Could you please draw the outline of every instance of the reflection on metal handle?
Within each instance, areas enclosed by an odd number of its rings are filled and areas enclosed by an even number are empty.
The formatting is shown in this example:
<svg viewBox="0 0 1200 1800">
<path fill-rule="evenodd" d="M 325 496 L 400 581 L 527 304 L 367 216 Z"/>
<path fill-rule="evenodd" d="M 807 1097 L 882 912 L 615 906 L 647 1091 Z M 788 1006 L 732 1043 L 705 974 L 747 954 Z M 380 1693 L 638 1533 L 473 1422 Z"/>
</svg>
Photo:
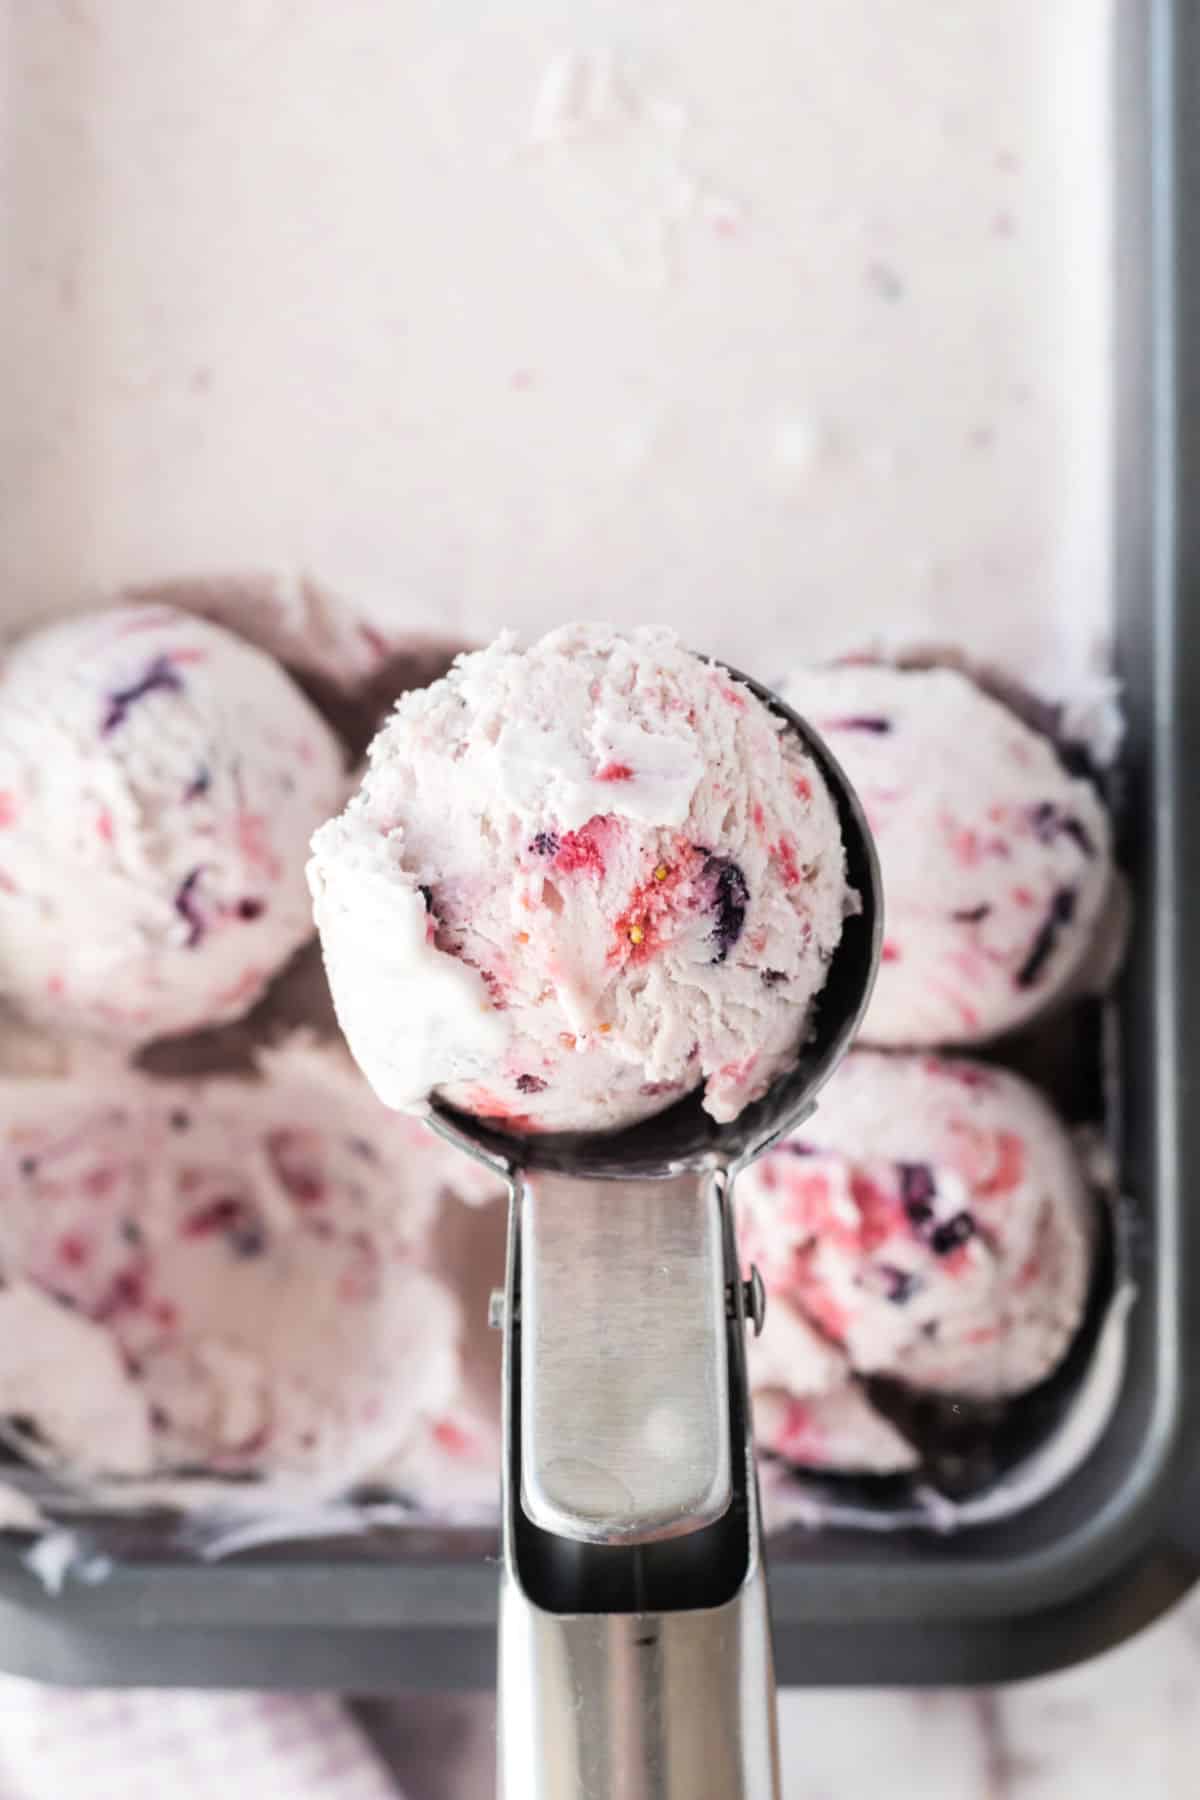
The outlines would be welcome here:
<svg viewBox="0 0 1200 1800">
<path fill-rule="evenodd" d="M 520 1195 L 520 1500 L 525 1515 L 549 1534 L 600 1545 L 645 1543 L 696 1529 L 722 1516 L 731 1503 L 729 1365 L 723 1174 L 707 1169 L 672 1181 L 583 1182 L 545 1174 L 529 1178 Z"/>
<path fill-rule="evenodd" d="M 500 1601 L 499 1792 L 502 1800 L 777 1800 L 780 1794 L 773 1661 L 745 1383 L 745 1298 L 720 1174 L 686 1178 L 675 1193 L 637 1194 L 635 1184 L 609 1184 L 600 1197 L 575 1182 L 570 1195 L 515 1186 L 511 1214 L 505 1337 L 504 1565 Z M 632 1454 L 647 1414 L 688 1422 L 676 1467 Z M 625 1508 L 600 1504 L 590 1454 L 621 1473 Z M 652 1307 L 630 1304 L 667 1271 L 672 1275 Z M 718 1519 L 706 1500 L 723 1489 L 727 1500 Z M 675 1530 L 663 1534 L 663 1520 L 677 1508 Z"/>
<path fill-rule="evenodd" d="M 742 1590 L 721 1608 L 650 1615 L 601 1614 L 560 1617 L 535 1608 L 506 1568 L 502 1583 L 500 1621 L 499 1800 L 778 1800 L 780 1792 L 774 1680 L 766 1592 L 761 1562 L 757 1561 Z"/>
</svg>

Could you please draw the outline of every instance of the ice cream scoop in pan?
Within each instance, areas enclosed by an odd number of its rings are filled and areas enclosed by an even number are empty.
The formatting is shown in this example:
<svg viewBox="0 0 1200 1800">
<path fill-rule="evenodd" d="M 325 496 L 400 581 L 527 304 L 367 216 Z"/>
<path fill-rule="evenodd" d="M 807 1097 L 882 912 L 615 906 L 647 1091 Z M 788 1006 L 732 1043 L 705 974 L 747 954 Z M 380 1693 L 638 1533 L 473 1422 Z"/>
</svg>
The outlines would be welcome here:
<svg viewBox="0 0 1200 1800">
<path fill-rule="evenodd" d="M 741 1277 L 728 1204 L 737 1170 L 802 1120 L 854 1035 L 872 986 L 883 924 L 878 868 L 862 809 L 833 757 L 806 723 L 762 686 L 730 670 L 799 736 L 823 774 L 836 803 L 850 881 L 861 899 L 833 956 L 809 1041 L 796 1066 L 732 1123 L 716 1125 L 695 1095 L 622 1132 L 518 1138 L 435 1102 L 435 1128 L 504 1175 L 511 1193 L 507 1286 L 493 1301 L 494 1322 L 504 1331 L 503 1565 L 500 1618 L 500 1793 L 513 1800 L 768 1800 L 779 1793 L 772 1653 L 745 1372 L 744 1327 L 761 1323 L 761 1289 Z"/>
</svg>

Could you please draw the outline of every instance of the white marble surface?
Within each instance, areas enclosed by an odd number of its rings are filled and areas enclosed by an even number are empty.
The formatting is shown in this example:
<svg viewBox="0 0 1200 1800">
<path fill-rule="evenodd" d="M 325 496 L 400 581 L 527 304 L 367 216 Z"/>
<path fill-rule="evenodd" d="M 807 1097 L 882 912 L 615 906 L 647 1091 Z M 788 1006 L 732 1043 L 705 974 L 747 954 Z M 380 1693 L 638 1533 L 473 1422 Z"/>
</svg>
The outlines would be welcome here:
<svg viewBox="0 0 1200 1800">
<path fill-rule="evenodd" d="M 1200 1793 L 1200 1592 L 1136 1638 L 1077 1669 L 1008 1688 L 970 1690 L 789 1690 L 780 1696 L 785 1770 L 784 1800 L 858 1800 L 880 1793 L 890 1800 L 1191 1800 Z M 492 1800 L 494 1708 L 489 1698 L 432 1697 L 371 1717 L 411 1800 Z"/>
</svg>

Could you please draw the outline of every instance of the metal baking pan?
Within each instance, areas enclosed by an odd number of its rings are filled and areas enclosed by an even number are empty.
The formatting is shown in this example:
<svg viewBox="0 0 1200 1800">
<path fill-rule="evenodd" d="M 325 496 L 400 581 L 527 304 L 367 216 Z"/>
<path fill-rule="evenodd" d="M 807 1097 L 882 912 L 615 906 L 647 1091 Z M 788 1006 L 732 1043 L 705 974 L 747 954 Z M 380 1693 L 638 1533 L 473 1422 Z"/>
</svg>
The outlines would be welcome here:
<svg viewBox="0 0 1200 1800">
<path fill-rule="evenodd" d="M 1167 1607 L 1200 1575 L 1200 1401 L 1193 1369 L 1200 1364 L 1200 1308 L 1190 1290 L 1200 1275 L 1200 1236 L 1190 1216 L 1183 1174 L 1200 1156 L 1200 1109 L 1191 1102 L 1200 1048 L 1186 1010 L 1200 967 L 1183 908 L 1200 886 L 1200 813 L 1180 772 L 1200 761 L 1200 711 L 1188 707 L 1188 683 L 1200 666 L 1200 621 L 1190 589 L 1200 578 L 1200 526 L 1188 512 L 1200 485 L 1200 243 L 1185 231 L 1200 205 L 1200 133 L 1190 103 L 1200 72 L 1200 16 L 1181 0 L 1143 0 L 1120 9 L 1117 56 L 1118 278 L 1116 538 L 1118 665 L 1129 732 L 1116 800 L 1122 859 L 1137 894 L 1132 944 L 1113 1014 L 1115 1133 L 1122 1189 L 1135 1222 L 1128 1247 L 1137 1288 L 1120 1397 L 1105 1432 L 1084 1463 L 1038 1504 L 999 1522 L 947 1537 L 913 1531 L 791 1530 L 773 1542 L 770 1573 L 781 1683 L 956 1682 L 1020 1677 L 1077 1660 L 1119 1641 Z M 175 1546 L 168 1522 L 93 1521 L 112 1566 L 101 1582 L 70 1581 L 53 1597 L 26 1564 L 20 1538 L 0 1541 L 0 1665 L 12 1672 L 64 1682 L 332 1687 L 356 1691 L 487 1686 L 494 1680 L 495 1540 L 492 1533 L 414 1529 L 252 1551 L 225 1563 L 190 1560 Z"/>
</svg>

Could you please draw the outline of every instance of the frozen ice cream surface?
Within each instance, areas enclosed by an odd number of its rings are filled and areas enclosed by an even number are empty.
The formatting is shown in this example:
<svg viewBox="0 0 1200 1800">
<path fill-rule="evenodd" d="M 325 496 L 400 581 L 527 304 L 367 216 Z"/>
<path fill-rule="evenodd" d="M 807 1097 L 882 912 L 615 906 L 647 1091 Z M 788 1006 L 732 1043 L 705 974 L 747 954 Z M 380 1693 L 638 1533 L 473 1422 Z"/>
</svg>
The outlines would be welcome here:
<svg viewBox="0 0 1200 1800">
<path fill-rule="evenodd" d="M 959 673 L 945 669 L 915 671 L 874 664 L 849 664 L 795 672 L 781 693 L 827 740 L 862 800 L 879 854 L 884 896 L 885 938 L 878 977 L 861 1037 L 884 1047 L 976 1043 L 1024 1023 L 1060 994 L 1077 975 L 1099 927 L 1112 882 L 1111 832 L 1107 815 L 1092 783 L 1067 772 L 1050 743 Z"/>
<path fill-rule="evenodd" d="M 747 1341 L 748 1378 L 753 1400 L 753 1430 L 757 1447 L 799 1467 L 853 1473 L 899 1473 L 917 1466 L 918 1453 L 893 1424 L 873 1406 L 862 1384 L 854 1377 L 846 1351 L 827 1338 L 787 1298 L 772 1291 L 762 1334 Z"/>
<path fill-rule="evenodd" d="M 273 975 L 313 931 L 303 874 L 308 838 L 344 795 L 343 754 L 334 736 L 280 666 L 221 627 L 169 607 L 128 605 L 71 619 L 20 641 L 0 659 L 0 993 L 38 1024 L 127 1046 L 236 1018 L 251 1008 Z"/>
<path fill-rule="evenodd" d="M 730 1120 L 798 1056 L 853 896 L 833 801 L 805 748 L 744 685 L 683 649 L 670 631 L 644 628 L 623 636 L 601 626 L 567 626 L 520 651 L 510 635 L 459 662 L 445 679 L 404 697 L 372 747 L 366 778 L 345 812 L 316 834 L 310 878 L 332 992 L 349 1045 L 380 1096 L 392 1107 L 421 1109 L 434 1091 L 454 1105 L 519 1131 L 614 1129 L 656 1112 L 703 1083 L 705 1107 L 716 1120 Z"/>
<path fill-rule="evenodd" d="M 428 1231 L 443 1192 L 499 1185 L 416 1122 L 386 1113 L 341 1055 L 291 1050 L 275 1054 L 262 1081 L 159 1082 L 122 1070 L 73 1079 L 3 1083 L 0 1099 L 0 1412 L 28 1419 L 32 1448 L 85 1476 L 157 1477 L 190 1472 L 258 1479 L 298 1494 L 331 1494 L 386 1476 L 402 1489 L 409 1473 L 453 1492 L 452 1470 L 460 1462 L 477 1486 L 495 1471 L 495 1436 L 464 1411 L 460 1389 L 458 1303 L 427 1265 Z"/>
<path fill-rule="evenodd" d="M 753 1400 L 754 1435 L 758 1447 L 799 1468 L 852 1474 L 895 1474 L 910 1471 L 919 1464 L 918 1453 L 889 1420 L 873 1407 L 859 1383 L 848 1380 L 840 1386 L 818 1394 L 803 1395 L 772 1387 L 755 1392 Z"/>
<path fill-rule="evenodd" d="M 857 1050 L 842 1063 L 801 1132 L 742 1173 L 735 1190 L 742 1255 L 758 1266 L 770 1295 L 763 1338 L 750 1357 L 754 1387 L 783 1387 L 802 1397 L 831 1387 L 837 1374 L 813 1350 L 814 1333 L 825 1357 L 844 1358 L 854 1373 L 889 1375 L 915 1387 L 989 1400 L 1019 1393 L 1048 1376 L 1063 1356 L 1084 1313 L 1097 1230 L 1093 1199 L 1069 1135 L 1049 1105 L 1023 1080 L 1005 1070 L 958 1059 Z"/>
</svg>

